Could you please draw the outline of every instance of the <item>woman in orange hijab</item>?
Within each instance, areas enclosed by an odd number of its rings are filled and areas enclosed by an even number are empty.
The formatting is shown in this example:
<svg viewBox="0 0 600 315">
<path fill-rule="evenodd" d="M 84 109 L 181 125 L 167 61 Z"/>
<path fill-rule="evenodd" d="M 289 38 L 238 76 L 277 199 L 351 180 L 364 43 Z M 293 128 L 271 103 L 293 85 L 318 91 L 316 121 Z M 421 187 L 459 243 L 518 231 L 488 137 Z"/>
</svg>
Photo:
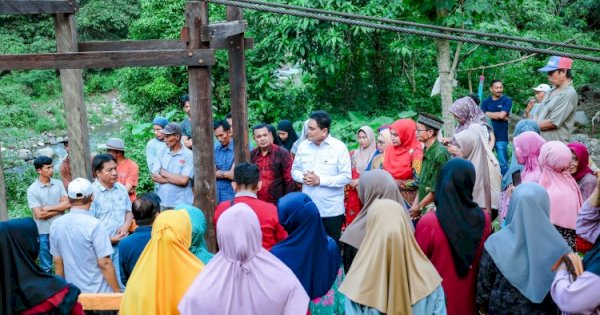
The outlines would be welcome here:
<svg viewBox="0 0 600 315">
<path fill-rule="evenodd" d="M 384 154 L 383 168 L 391 174 L 396 182 L 402 195 L 406 202 L 412 205 L 417 193 L 418 185 L 416 180 L 418 175 L 420 174 L 423 156 L 423 151 L 421 145 L 416 138 L 417 125 L 412 119 L 401 119 L 394 122 L 390 127 L 391 139 L 392 143 L 386 147 Z"/>
</svg>

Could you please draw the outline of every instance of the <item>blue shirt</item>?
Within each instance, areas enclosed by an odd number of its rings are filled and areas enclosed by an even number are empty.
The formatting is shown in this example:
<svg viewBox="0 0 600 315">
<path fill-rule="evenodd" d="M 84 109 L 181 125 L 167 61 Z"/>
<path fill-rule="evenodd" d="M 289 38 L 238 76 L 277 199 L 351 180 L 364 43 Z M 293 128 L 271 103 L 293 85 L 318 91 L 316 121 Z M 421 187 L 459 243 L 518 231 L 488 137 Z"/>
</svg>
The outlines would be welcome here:
<svg viewBox="0 0 600 315">
<path fill-rule="evenodd" d="M 499 99 L 495 100 L 491 97 L 484 100 L 481 105 L 482 112 L 501 112 L 503 111 L 510 115 L 512 106 L 512 101 L 509 97 L 503 95 Z M 509 124 L 508 120 L 492 120 L 492 125 L 496 141 L 508 141 L 508 128 Z"/>
<path fill-rule="evenodd" d="M 215 166 L 217 171 L 230 171 L 233 165 L 234 161 L 234 142 L 232 138 L 228 145 L 224 147 L 219 143 L 215 144 L 214 151 Z M 232 181 L 225 179 L 217 179 L 216 184 L 217 204 L 224 201 L 234 199 L 235 193 L 231 184 Z"/>
<path fill-rule="evenodd" d="M 194 174 L 193 158 L 192 151 L 182 145 L 181 149 L 175 153 L 171 152 L 170 148 L 166 147 L 157 155 L 157 159 L 154 161 L 152 173 L 158 174 L 162 168 L 171 173 L 186 176 L 190 178 L 186 186 L 180 186 L 170 183 L 158 184 L 157 194 L 161 199 L 161 206 L 170 208 L 181 203 L 192 204 L 194 198 L 191 185 Z"/>
<path fill-rule="evenodd" d="M 135 266 L 145 247 L 151 238 L 151 234 L 152 226 L 139 226 L 132 234 L 120 241 L 119 246 L 119 254 L 120 274 L 121 282 L 126 286 L 128 279 L 132 273 Z"/>
<path fill-rule="evenodd" d="M 110 237 L 116 235 L 118 229 L 125 223 L 125 219 L 127 212 L 131 212 L 131 202 L 125 186 L 119 183 L 115 183 L 111 189 L 108 189 L 100 183 L 97 178 L 92 185 L 93 193 L 93 200 L 89 212 L 103 223 Z"/>
</svg>

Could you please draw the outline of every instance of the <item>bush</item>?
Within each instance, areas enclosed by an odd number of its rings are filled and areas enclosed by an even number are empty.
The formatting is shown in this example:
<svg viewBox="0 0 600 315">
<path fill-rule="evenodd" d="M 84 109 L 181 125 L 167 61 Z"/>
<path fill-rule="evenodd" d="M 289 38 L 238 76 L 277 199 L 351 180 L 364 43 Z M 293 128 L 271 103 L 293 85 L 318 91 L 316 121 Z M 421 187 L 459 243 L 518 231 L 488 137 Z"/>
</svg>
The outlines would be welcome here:
<svg viewBox="0 0 600 315">
<path fill-rule="evenodd" d="M 47 117 L 40 117 L 36 122 L 34 126 L 34 129 L 36 133 L 41 133 L 47 131 L 53 130 L 57 127 L 56 123 Z"/>
<path fill-rule="evenodd" d="M 34 182 L 38 175 L 34 169 L 33 165 L 28 163 L 22 170 L 18 168 L 8 172 L 5 172 L 5 180 L 7 191 L 7 204 L 10 218 L 27 217 L 31 217 L 32 213 L 28 206 L 27 199 L 27 190 L 30 184 Z"/>
</svg>

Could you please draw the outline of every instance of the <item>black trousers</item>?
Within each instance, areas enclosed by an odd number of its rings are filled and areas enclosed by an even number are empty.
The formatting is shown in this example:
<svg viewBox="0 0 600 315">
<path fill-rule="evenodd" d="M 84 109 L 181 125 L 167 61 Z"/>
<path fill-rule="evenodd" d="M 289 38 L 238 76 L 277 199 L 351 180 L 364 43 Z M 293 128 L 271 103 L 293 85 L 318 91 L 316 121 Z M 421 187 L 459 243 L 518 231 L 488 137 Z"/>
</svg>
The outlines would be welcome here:
<svg viewBox="0 0 600 315">
<path fill-rule="evenodd" d="M 342 226 L 345 221 L 345 215 L 341 215 L 332 217 L 323 217 L 322 220 L 325 230 L 326 234 L 328 235 L 336 241 L 340 254 L 342 253 L 341 244 L 339 240 L 341 236 L 341 230 Z"/>
</svg>

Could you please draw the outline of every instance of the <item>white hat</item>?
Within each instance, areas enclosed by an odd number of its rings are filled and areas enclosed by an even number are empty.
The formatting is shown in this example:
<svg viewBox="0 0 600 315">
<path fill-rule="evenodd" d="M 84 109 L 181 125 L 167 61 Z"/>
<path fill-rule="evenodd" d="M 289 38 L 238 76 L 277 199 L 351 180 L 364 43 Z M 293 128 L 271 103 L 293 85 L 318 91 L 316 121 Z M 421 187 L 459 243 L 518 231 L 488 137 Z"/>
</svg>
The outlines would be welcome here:
<svg viewBox="0 0 600 315">
<path fill-rule="evenodd" d="M 77 178 L 69 183 L 68 188 L 68 197 L 71 199 L 81 199 L 86 198 L 92 195 L 93 191 L 92 189 L 92 185 L 90 181 L 84 178 Z"/>
<path fill-rule="evenodd" d="M 547 92 L 552 88 L 547 84 L 541 84 L 536 87 L 533 88 L 533 90 L 541 92 Z"/>
</svg>

